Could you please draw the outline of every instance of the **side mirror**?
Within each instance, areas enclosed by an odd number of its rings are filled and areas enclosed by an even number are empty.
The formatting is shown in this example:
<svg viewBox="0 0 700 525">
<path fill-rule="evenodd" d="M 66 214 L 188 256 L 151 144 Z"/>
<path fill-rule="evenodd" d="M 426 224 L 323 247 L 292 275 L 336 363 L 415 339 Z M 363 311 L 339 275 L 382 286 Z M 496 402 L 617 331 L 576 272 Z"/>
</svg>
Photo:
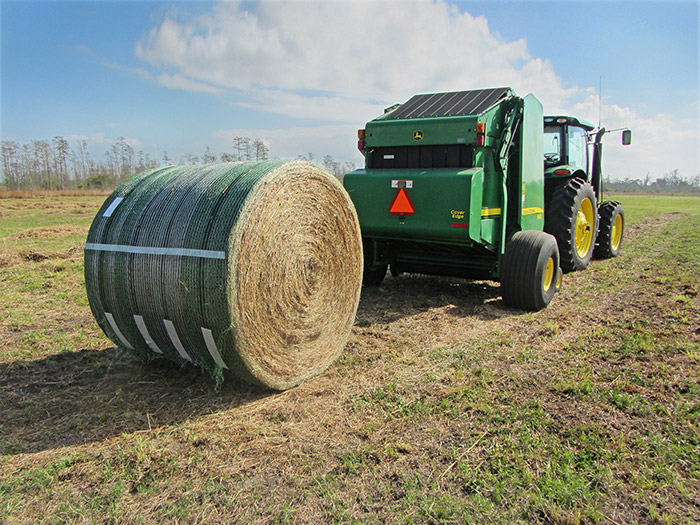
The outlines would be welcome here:
<svg viewBox="0 0 700 525">
<path fill-rule="evenodd" d="M 631 143 L 631 130 L 627 129 L 628 130 L 623 130 L 622 135 L 622 145 L 630 145 Z"/>
</svg>

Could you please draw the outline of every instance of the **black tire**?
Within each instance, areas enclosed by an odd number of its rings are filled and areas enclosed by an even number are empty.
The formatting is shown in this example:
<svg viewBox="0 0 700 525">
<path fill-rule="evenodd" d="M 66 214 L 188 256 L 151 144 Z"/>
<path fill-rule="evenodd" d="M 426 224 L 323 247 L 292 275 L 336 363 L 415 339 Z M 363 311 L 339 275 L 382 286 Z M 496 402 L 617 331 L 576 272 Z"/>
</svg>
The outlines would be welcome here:
<svg viewBox="0 0 700 525">
<path fill-rule="evenodd" d="M 580 179 L 571 179 L 554 190 L 551 200 L 547 203 L 545 211 L 545 231 L 555 237 L 559 250 L 562 269 L 566 272 L 585 269 L 591 260 L 595 246 L 596 233 L 598 229 L 598 214 L 596 210 L 596 200 L 594 190 L 588 182 Z"/>
<path fill-rule="evenodd" d="M 363 286 L 375 287 L 379 286 L 382 282 L 387 272 L 387 265 L 380 265 L 380 266 L 369 268 L 365 267 L 363 274 Z"/>
<path fill-rule="evenodd" d="M 597 243 L 594 252 L 594 256 L 600 259 L 616 257 L 619 254 L 624 235 L 624 211 L 621 203 L 613 201 L 608 201 L 601 204 L 598 209 L 599 219 L 599 229 L 597 239 Z"/>
<path fill-rule="evenodd" d="M 558 292 L 560 291 L 562 286 L 563 280 L 563 273 L 561 267 L 558 270 L 555 287 L 556 287 L 555 291 Z"/>
<path fill-rule="evenodd" d="M 535 311 L 541 310 L 547 306 L 561 286 L 561 272 L 559 262 L 559 253 L 556 241 L 552 235 L 539 231 L 523 231 L 515 234 L 506 247 L 501 269 L 501 286 L 502 296 L 505 304 L 517 308 Z"/>
<path fill-rule="evenodd" d="M 386 276 L 388 265 L 373 265 L 374 255 L 374 245 L 372 240 L 368 238 L 364 238 L 363 241 L 364 260 L 363 281 L 363 286 L 376 287 L 380 285 Z"/>
</svg>

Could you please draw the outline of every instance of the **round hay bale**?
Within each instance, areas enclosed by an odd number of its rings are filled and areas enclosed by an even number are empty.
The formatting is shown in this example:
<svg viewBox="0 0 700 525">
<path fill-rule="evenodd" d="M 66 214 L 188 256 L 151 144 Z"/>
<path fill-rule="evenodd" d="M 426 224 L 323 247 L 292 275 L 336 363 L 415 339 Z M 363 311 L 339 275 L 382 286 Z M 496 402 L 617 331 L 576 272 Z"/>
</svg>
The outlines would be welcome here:
<svg viewBox="0 0 700 525">
<path fill-rule="evenodd" d="M 324 370 L 335 360 L 347 342 L 359 302 L 362 274 L 362 246 L 359 225 L 353 204 L 340 183 L 326 171 L 308 162 L 281 162 L 277 161 L 170 167 L 143 173 L 122 184 L 105 202 L 91 225 L 85 248 L 85 276 L 88 299 L 97 322 L 113 343 L 147 358 L 162 357 L 180 363 L 192 362 L 220 380 L 230 372 L 241 380 L 276 389 L 286 389 Z"/>
</svg>

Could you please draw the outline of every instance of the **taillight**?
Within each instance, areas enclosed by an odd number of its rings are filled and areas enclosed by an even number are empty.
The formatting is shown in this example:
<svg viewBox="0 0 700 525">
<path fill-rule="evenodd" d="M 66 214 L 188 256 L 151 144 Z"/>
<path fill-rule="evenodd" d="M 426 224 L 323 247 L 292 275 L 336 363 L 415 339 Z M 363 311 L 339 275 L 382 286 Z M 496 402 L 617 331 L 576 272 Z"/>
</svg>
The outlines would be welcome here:
<svg viewBox="0 0 700 525">
<path fill-rule="evenodd" d="M 477 147 L 484 146 L 485 144 L 485 123 L 481 122 L 480 122 L 478 123 L 477 124 L 477 130 L 476 145 Z"/>
<path fill-rule="evenodd" d="M 554 174 L 559 176 L 566 175 L 570 175 L 570 170 L 566 169 L 558 169 L 554 171 Z"/>
<path fill-rule="evenodd" d="M 365 148 L 365 141 L 364 139 L 360 139 L 357 144 L 358 150 L 363 151 Z"/>
<path fill-rule="evenodd" d="M 363 129 L 359 129 L 357 132 L 358 139 L 364 139 L 365 137 L 365 130 Z"/>
</svg>

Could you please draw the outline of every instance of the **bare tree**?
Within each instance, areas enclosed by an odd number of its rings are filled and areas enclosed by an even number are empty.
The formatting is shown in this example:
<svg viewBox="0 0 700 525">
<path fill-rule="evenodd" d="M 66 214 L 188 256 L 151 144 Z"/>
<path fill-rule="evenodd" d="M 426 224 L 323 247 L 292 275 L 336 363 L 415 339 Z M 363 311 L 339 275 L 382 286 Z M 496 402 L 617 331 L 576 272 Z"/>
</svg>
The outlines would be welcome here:
<svg viewBox="0 0 700 525">
<path fill-rule="evenodd" d="M 118 138 L 105 153 L 104 158 L 96 162 L 90 156 L 86 139 L 78 141 L 72 145 L 63 136 L 56 136 L 49 140 L 35 140 L 27 144 L 21 144 L 7 140 L 3 141 L 0 162 L 1 173 L 0 180 L 8 188 L 32 188 L 61 189 L 72 185 L 107 188 L 139 172 L 156 168 L 159 163 L 152 159 L 141 149 L 137 153 L 124 136 Z M 233 143 L 234 153 L 221 153 L 218 159 L 222 162 L 253 160 L 261 161 L 269 159 L 270 150 L 264 139 L 258 138 L 252 140 L 248 137 L 235 137 Z M 218 157 L 207 144 L 201 161 L 205 163 L 215 163 Z M 200 162 L 199 157 L 188 152 L 179 159 L 181 163 L 196 164 Z M 338 170 L 337 163 L 328 156 L 323 160 L 331 170 Z M 162 156 L 162 165 L 172 165 L 173 161 L 165 150 Z M 315 154 L 309 153 L 305 159 L 313 160 Z"/>
<path fill-rule="evenodd" d="M 52 180 L 51 165 L 51 144 L 46 140 L 40 141 L 36 140 L 32 142 L 33 153 L 37 162 L 36 171 L 33 178 L 35 179 L 38 187 L 42 187 L 46 189 L 54 189 L 54 185 Z"/>
<path fill-rule="evenodd" d="M 87 143 L 84 139 L 78 142 L 77 149 L 78 159 L 80 167 L 79 175 L 75 177 L 79 181 L 85 180 L 89 175 L 88 167 L 89 165 L 89 153 L 87 147 Z"/>
<path fill-rule="evenodd" d="M 21 177 L 24 184 L 28 187 L 38 187 L 38 181 L 34 179 L 34 173 L 38 172 L 38 161 L 34 153 L 33 144 L 23 144 L 21 153 L 22 177 Z"/>
<path fill-rule="evenodd" d="M 11 190 L 20 188 L 21 184 L 20 159 L 19 158 L 20 147 L 18 143 L 12 141 L 2 140 L 2 164 L 4 179 L 7 188 Z"/>
<path fill-rule="evenodd" d="M 268 160 L 269 149 L 263 140 L 257 138 L 252 143 L 252 149 L 254 153 L 255 160 L 261 161 Z"/>
<path fill-rule="evenodd" d="M 191 153 L 188 152 L 181 157 L 181 164 L 198 164 L 199 162 L 199 158 Z"/>
<path fill-rule="evenodd" d="M 339 163 L 334 160 L 332 156 L 328 155 L 325 155 L 322 160 L 322 165 L 327 171 L 336 176 L 339 176 L 339 170 L 340 168 Z"/>
<path fill-rule="evenodd" d="M 307 155 L 299 155 L 298 154 L 297 159 L 306 161 L 311 162 L 313 162 L 315 157 L 314 153 L 309 151 Z"/>
<path fill-rule="evenodd" d="M 215 155 L 211 153 L 209 145 L 205 145 L 205 151 L 202 157 L 202 163 L 207 164 L 208 164 L 216 162 L 216 155 Z"/>
<path fill-rule="evenodd" d="M 233 140 L 233 148 L 235 156 L 235 160 L 239 161 L 244 159 L 245 151 L 245 140 L 250 140 L 243 137 L 236 136 Z"/>
<path fill-rule="evenodd" d="M 53 157 L 55 177 L 59 189 L 63 189 L 68 181 L 68 175 L 67 162 L 70 152 L 70 147 L 67 140 L 61 136 L 55 136 L 52 141 L 53 149 Z"/>
<path fill-rule="evenodd" d="M 134 150 L 126 141 L 125 137 L 121 136 L 117 140 L 112 146 L 111 150 L 112 152 L 115 169 L 114 176 L 121 180 L 124 180 L 130 177 L 134 174 L 135 158 Z"/>
<path fill-rule="evenodd" d="M 231 162 L 236 161 L 236 158 L 234 154 L 228 153 L 223 153 L 221 154 L 220 155 L 220 161 L 223 162 Z"/>
<path fill-rule="evenodd" d="M 251 139 L 248 137 L 235 137 L 233 140 L 233 145 L 234 151 L 236 155 L 236 160 L 243 161 L 247 161 L 252 160 L 255 156 L 255 152 L 252 143 Z"/>
</svg>

